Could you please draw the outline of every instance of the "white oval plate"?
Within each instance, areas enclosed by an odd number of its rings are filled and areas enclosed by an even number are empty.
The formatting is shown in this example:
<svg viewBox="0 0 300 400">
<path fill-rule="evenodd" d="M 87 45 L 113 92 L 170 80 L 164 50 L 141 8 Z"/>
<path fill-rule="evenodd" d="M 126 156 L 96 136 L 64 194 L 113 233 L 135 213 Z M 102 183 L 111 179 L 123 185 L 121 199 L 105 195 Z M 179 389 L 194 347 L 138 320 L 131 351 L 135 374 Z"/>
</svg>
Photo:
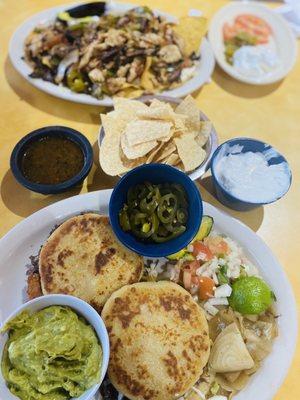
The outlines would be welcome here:
<svg viewBox="0 0 300 400">
<path fill-rule="evenodd" d="M 216 59 L 221 68 L 231 76 L 245 83 L 258 85 L 271 84 L 284 78 L 292 70 L 297 58 L 297 44 L 296 39 L 291 29 L 284 19 L 280 15 L 264 5 L 253 1 L 249 2 L 236 2 L 228 4 L 219 10 L 214 16 L 211 21 L 208 35 L 209 41 L 212 46 Z M 280 61 L 280 66 L 264 77 L 247 77 L 238 72 L 226 61 L 224 53 L 223 26 L 225 22 L 233 22 L 236 16 L 246 13 L 253 14 L 265 20 L 271 26 Z"/>
<path fill-rule="evenodd" d="M 254 375 L 245 389 L 233 399 L 238 400 L 271 400 L 282 383 L 288 371 L 294 353 L 297 336 L 297 315 L 295 301 L 291 287 L 281 266 L 266 244 L 250 229 L 242 223 L 207 203 L 204 203 L 204 213 L 212 216 L 218 231 L 223 232 L 241 244 L 249 258 L 260 270 L 262 275 L 274 290 L 277 298 L 277 309 L 280 316 L 278 320 L 279 328 L 279 337 L 275 340 L 272 352 L 263 363 L 261 369 Z M 8 232 L 0 241 L 0 324 L 18 307 L 25 301 L 26 275 L 25 265 L 29 263 L 29 256 L 38 254 L 40 247 L 45 241 L 54 227 L 70 217 L 86 211 L 94 211 L 107 214 L 111 190 L 106 190 L 75 196 L 53 204 L 35 213 L 21 222 Z M 5 384 L 0 372 L 0 392 Z"/>
<path fill-rule="evenodd" d="M 59 12 L 76 6 L 78 3 L 74 4 L 64 5 L 48 9 L 34 15 L 21 24 L 14 33 L 10 41 L 9 48 L 9 57 L 15 69 L 30 83 L 37 88 L 47 93 L 60 98 L 78 103 L 93 105 L 108 106 L 113 106 L 112 98 L 106 96 L 102 99 L 96 99 L 90 95 L 75 93 L 66 87 L 56 85 L 50 82 L 47 82 L 41 79 L 35 79 L 28 77 L 32 69 L 22 58 L 24 54 L 24 40 L 37 24 L 50 22 L 54 20 Z M 159 94 L 174 97 L 183 97 L 198 89 L 206 83 L 208 83 L 215 66 L 215 61 L 212 49 L 207 39 L 203 38 L 200 50 L 201 58 L 194 77 L 175 89 L 164 91 Z M 108 2 L 107 11 L 125 12 L 135 6 L 129 3 L 124 3 Z M 156 14 L 163 16 L 170 21 L 175 22 L 176 18 L 169 14 L 155 10 Z"/>
</svg>

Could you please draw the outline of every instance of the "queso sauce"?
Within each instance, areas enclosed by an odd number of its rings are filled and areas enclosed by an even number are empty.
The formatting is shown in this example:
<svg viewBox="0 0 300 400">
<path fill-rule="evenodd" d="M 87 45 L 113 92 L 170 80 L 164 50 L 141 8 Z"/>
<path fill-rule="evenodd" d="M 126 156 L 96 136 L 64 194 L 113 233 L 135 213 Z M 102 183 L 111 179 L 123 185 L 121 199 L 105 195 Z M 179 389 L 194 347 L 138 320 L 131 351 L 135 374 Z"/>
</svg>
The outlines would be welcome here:
<svg viewBox="0 0 300 400">
<path fill-rule="evenodd" d="M 58 184 L 69 180 L 80 172 L 84 164 L 84 156 L 80 147 L 74 142 L 64 137 L 54 136 L 46 136 L 29 144 L 24 153 L 21 160 L 21 171 L 25 178 L 32 182 L 40 184 Z"/>
</svg>

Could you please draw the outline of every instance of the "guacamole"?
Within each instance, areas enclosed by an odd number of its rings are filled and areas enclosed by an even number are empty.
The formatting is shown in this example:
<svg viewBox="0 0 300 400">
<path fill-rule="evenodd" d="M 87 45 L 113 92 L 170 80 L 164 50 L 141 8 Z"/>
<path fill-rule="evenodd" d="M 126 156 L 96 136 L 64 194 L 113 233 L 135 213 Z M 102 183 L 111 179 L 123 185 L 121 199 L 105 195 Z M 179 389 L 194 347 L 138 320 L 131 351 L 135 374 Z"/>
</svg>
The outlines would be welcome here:
<svg viewBox="0 0 300 400">
<path fill-rule="evenodd" d="M 3 376 L 11 392 L 23 400 L 62 400 L 80 396 L 84 392 L 100 380 L 100 368 L 102 360 L 102 350 L 95 332 L 87 322 L 68 307 L 60 306 L 51 306 L 32 314 L 25 310 L 12 320 L 4 327 L 2 331 L 8 331 L 9 337 L 3 352 L 1 367 Z"/>
</svg>

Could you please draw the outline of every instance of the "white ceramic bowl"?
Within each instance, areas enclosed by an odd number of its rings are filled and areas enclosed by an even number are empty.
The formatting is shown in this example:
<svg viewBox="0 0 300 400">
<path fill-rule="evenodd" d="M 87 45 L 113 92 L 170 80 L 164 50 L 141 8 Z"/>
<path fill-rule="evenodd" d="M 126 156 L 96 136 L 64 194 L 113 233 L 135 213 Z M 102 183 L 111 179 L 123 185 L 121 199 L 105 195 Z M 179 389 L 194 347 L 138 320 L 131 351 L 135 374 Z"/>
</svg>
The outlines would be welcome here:
<svg viewBox="0 0 300 400">
<path fill-rule="evenodd" d="M 278 13 L 267 7 L 254 1 L 248 2 L 244 2 L 236 1 L 221 8 L 213 17 L 211 21 L 208 36 L 211 45 L 217 61 L 220 67 L 232 77 L 246 83 L 251 84 L 260 85 L 271 84 L 282 79 L 288 74 L 295 64 L 297 57 L 297 44 L 295 36 L 286 21 Z M 241 74 L 226 61 L 224 53 L 225 47 L 223 37 L 223 27 L 226 22 L 231 23 L 239 14 L 252 14 L 266 21 L 271 26 L 275 43 L 280 61 L 280 65 L 270 73 L 263 77 L 247 77 Z"/>
<path fill-rule="evenodd" d="M 52 305 L 57 305 L 68 306 L 80 315 L 84 317 L 89 324 L 93 327 L 99 339 L 103 353 L 100 381 L 80 396 L 77 400 L 91 400 L 98 390 L 105 376 L 107 370 L 109 359 L 109 340 L 106 328 L 103 321 L 98 313 L 86 302 L 78 298 L 67 295 L 59 295 L 53 294 L 39 297 L 21 305 L 4 321 L 3 325 L 16 316 L 23 310 L 28 310 L 31 312 L 35 312 Z M 0 399 L 11 400 L 15 400 L 19 398 L 15 396 L 8 389 L 1 373 L 0 374 Z M 7 333 L 5 333 L 0 335 L 0 359 L 2 359 L 2 355 L 3 349 L 8 337 Z"/>
</svg>

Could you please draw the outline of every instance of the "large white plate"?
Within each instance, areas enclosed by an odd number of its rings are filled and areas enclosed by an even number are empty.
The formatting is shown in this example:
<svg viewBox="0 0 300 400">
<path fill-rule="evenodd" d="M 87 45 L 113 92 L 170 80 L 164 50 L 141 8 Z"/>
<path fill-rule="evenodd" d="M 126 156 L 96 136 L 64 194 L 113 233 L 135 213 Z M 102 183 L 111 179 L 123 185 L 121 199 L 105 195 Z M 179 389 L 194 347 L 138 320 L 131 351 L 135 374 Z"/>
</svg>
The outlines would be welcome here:
<svg viewBox="0 0 300 400">
<path fill-rule="evenodd" d="M 259 267 L 263 276 L 273 289 L 278 300 L 277 307 L 280 316 L 278 320 L 279 328 L 279 336 L 275 341 L 272 353 L 265 360 L 262 367 L 242 392 L 236 396 L 234 400 L 271 400 L 282 383 L 290 365 L 294 353 L 297 335 L 297 318 L 295 301 L 290 285 L 282 268 L 268 247 L 255 233 L 242 223 L 204 202 L 204 213 L 213 216 L 217 229 L 231 237 L 242 245 L 250 260 Z M 69 217 L 85 211 L 94 211 L 107 214 L 111 190 L 105 190 L 72 197 L 49 206 L 35 213 L 17 225 L 0 240 L 0 308 L 1 312 L 0 322 L 4 320 L 12 311 L 25 301 L 26 269 L 30 256 L 38 253 L 40 247 L 44 242 L 55 225 Z M 4 384 L 0 373 L 0 399 Z"/>
<path fill-rule="evenodd" d="M 32 71 L 31 67 L 22 59 L 24 52 L 24 40 L 37 24 L 52 22 L 59 12 L 77 5 L 77 4 L 63 5 L 45 10 L 32 16 L 19 26 L 12 36 L 9 46 L 9 56 L 12 63 L 15 68 L 26 80 L 39 89 L 47 93 L 60 98 L 74 102 L 93 105 L 112 106 L 113 104 L 112 99 L 107 96 L 100 100 L 86 94 L 81 94 L 75 93 L 65 87 L 56 85 L 52 83 L 37 79 L 30 78 L 29 75 Z M 208 41 L 204 38 L 200 47 L 201 59 L 194 77 L 179 87 L 174 89 L 162 92 L 159 94 L 175 97 L 183 97 L 198 89 L 209 81 L 215 65 L 215 61 L 212 49 Z M 125 12 L 136 5 L 125 3 L 108 2 L 108 11 Z M 175 22 L 176 18 L 169 14 L 155 10 L 156 14 L 166 17 L 170 21 Z"/>
<path fill-rule="evenodd" d="M 213 49 L 217 61 L 221 68 L 231 76 L 239 80 L 249 84 L 261 85 L 273 83 L 282 79 L 288 74 L 295 64 L 297 57 L 297 44 L 296 39 L 291 29 L 283 17 L 269 8 L 254 1 L 248 2 L 241 2 L 237 1 L 229 4 L 220 9 L 213 17 L 210 23 L 208 37 Z M 261 18 L 267 22 L 271 26 L 280 61 L 280 66 L 276 68 L 273 72 L 263 77 L 247 77 L 238 72 L 226 61 L 224 53 L 223 27 L 226 22 L 232 23 L 234 18 L 241 14 L 252 14 Z"/>
</svg>

